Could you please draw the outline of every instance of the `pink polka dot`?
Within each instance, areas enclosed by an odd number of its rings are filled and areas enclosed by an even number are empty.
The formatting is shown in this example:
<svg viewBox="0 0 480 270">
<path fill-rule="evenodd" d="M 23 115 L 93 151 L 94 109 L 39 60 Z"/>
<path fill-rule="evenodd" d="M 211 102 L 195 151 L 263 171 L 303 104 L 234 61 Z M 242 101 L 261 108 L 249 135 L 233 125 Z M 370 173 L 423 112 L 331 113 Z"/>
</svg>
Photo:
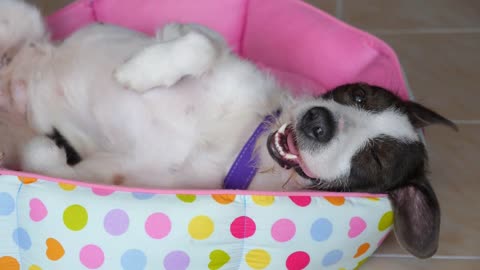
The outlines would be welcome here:
<svg viewBox="0 0 480 270">
<path fill-rule="evenodd" d="M 29 203 L 30 209 L 30 217 L 34 222 L 38 222 L 42 220 L 47 216 L 48 212 L 48 210 L 40 199 L 34 198 L 35 199 L 31 199 Z"/>
<path fill-rule="evenodd" d="M 349 238 L 354 238 L 360 235 L 366 229 L 367 225 L 365 221 L 360 217 L 352 217 L 349 223 L 350 229 L 348 233 Z"/>
<path fill-rule="evenodd" d="M 292 201 L 293 202 L 297 205 L 301 207 L 304 207 L 308 206 L 311 202 L 311 197 L 307 196 L 289 196 L 289 197 Z"/>
<path fill-rule="evenodd" d="M 162 213 L 154 213 L 148 217 L 145 223 L 145 229 L 147 234 L 152 238 L 157 239 L 161 239 L 168 235 L 170 233 L 171 229 L 171 222 L 168 216 Z"/>
<path fill-rule="evenodd" d="M 92 192 L 97 195 L 100 196 L 107 196 L 115 192 L 114 191 L 113 189 L 96 188 L 92 188 Z"/>
<path fill-rule="evenodd" d="M 308 253 L 301 251 L 297 251 L 288 256 L 287 260 L 286 261 L 286 266 L 288 270 L 300 270 L 304 269 L 308 266 L 310 262 L 310 258 L 308 254 Z"/>
<path fill-rule="evenodd" d="M 247 238 L 251 236 L 255 233 L 256 229 L 256 225 L 254 221 L 250 218 L 246 216 L 240 216 L 235 219 L 231 224 L 230 229 L 231 234 L 236 238 L 240 239 Z"/>
<path fill-rule="evenodd" d="M 80 260 L 83 265 L 89 269 L 96 269 L 100 267 L 101 267 L 104 262 L 104 254 L 102 250 L 102 249 L 95 245 L 86 245 L 81 249 L 80 254 Z"/>
<path fill-rule="evenodd" d="M 275 222 L 272 226 L 271 231 L 272 238 L 279 242 L 286 242 L 292 239 L 294 236 L 296 232 L 296 227 L 294 223 L 291 220 L 287 219 L 279 219 L 279 220 Z"/>
</svg>

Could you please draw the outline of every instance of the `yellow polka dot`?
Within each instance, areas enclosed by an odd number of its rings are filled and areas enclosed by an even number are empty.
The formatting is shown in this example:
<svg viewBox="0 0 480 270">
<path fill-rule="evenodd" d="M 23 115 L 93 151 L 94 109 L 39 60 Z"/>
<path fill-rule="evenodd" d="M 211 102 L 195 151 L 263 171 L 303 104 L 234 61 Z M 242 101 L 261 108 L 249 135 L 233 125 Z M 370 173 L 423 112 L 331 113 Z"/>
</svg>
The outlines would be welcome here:
<svg viewBox="0 0 480 270">
<path fill-rule="evenodd" d="M 37 265 L 32 265 L 27 269 L 30 270 L 42 270 L 42 268 Z"/>
<path fill-rule="evenodd" d="M 339 268 L 338 270 L 346 270 L 348 269 L 341 267 L 343 268 Z"/>
<path fill-rule="evenodd" d="M 28 177 L 18 176 L 18 178 L 21 182 L 25 184 L 29 184 L 33 183 L 37 181 L 37 179 L 32 177 Z"/>
<path fill-rule="evenodd" d="M 85 208 L 79 205 L 72 205 L 68 207 L 64 211 L 63 215 L 63 219 L 65 226 L 71 230 L 76 231 L 82 230 L 86 225 L 88 220 L 88 214 Z"/>
<path fill-rule="evenodd" d="M 206 216 L 195 216 L 190 222 L 188 228 L 189 233 L 192 238 L 198 240 L 202 240 L 206 239 L 213 233 L 214 229 L 214 224 L 212 220 L 208 217 Z"/>
<path fill-rule="evenodd" d="M 76 185 L 65 183 L 58 183 L 58 184 L 63 190 L 70 191 L 74 190 L 76 187 Z"/>
<path fill-rule="evenodd" d="M 14 258 L 10 256 L 3 256 L 5 257 L 0 257 L 0 269 L 3 270 L 18 270 L 20 269 L 20 265 L 18 261 Z"/>
<path fill-rule="evenodd" d="M 274 203 L 275 199 L 275 197 L 273 196 L 268 196 L 256 195 L 252 195 L 252 199 L 255 204 L 262 206 L 268 206 Z"/>
<path fill-rule="evenodd" d="M 271 258 L 268 252 L 262 249 L 252 249 L 247 253 L 245 258 L 246 262 L 251 268 L 256 269 L 265 269 L 270 264 Z"/>
<path fill-rule="evenodd" d="M 354 270 L 358 270 L 367 260 L 369 258 L 365 258 L 365 259 L 360 260 L 357 265 L 354 269 Z"/>
<path fill-rule="evenodd" d="M 383 231 L 389 228 L 393 223 L 394 216 L 392 211 L 389 211 L 385 213 L 381 218 L 378 225 L 378 229 L 381 231 Z"/>
<path fill-rule="evenodd" d="M 378 197 L 366 197 L 366 199 L 373 201 L 378 201 L 381 199 Z"/>
</svg>

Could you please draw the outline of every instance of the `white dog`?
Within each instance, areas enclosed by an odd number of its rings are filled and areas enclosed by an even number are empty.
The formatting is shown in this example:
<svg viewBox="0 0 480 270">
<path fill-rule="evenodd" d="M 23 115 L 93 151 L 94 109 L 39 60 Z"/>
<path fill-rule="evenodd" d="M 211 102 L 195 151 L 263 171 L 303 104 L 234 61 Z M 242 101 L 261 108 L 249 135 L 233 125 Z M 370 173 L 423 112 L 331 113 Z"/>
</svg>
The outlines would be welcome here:
<svg viewBox="0 0 480 270">
<path fill-rule="evenodd" d="M 281 190 L 316 189 L 347 191 L 389 192 L 396 213 L 395 226 L 401 243 L 417 257 L 432 256 L 437 247 L 440 214 L 436 197 L 426 177 L 426 153 L 415 129 L 434 123 L 453 124 L 439 115 L 418 104 L 401 100 L 383 88 L 360 84 L 340 86 L 321 97 L 293 97 L 266 74 L 231 52 L 219 34 L 198 25 L 168 24 L 153 38 L 116 26 L 92 25 L 80 30 L 59 45 L 52 44 L 48 39 L 37 10 L 21 2 L 4 0 L 0 4 L 0 46 L 2 91 L 13 100 L 12 110 L 26 114 L 29 124 L 38 135 L 25 145 L 22 155 L 24 170 L 58 177 L 112 184 L 164 188 L 222 188 L 226 180 L 238 181 L 238 175 L 250 181 L 240 187 L 261 190 Z"/>
</svg>

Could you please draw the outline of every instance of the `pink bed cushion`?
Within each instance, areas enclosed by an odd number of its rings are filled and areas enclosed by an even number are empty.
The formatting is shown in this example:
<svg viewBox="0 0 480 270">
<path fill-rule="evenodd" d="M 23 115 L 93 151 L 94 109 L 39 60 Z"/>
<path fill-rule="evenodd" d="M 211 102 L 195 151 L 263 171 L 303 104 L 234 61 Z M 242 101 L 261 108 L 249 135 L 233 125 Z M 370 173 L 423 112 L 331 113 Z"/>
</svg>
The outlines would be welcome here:
<svg viewBox="0 0 480 270">
<path fill-rule="evenodd" d="M 224 36 L 234 51 L 272 72 L 280 81 L 292 87 L 292 91 L 301 92 L 306 91 L 321 93 L 341 84 L 360 81 L 378 85 L 390 89 L 402 98 L 408 98 L 408 93 L 398 60 L 394 52 L 382 41 L 368 34 L 343 23 L 323 11 L 314 8 L 300 0 L 204 0 L 200 1 L 182 0 L 124 0 L 120 2 L 115 0 L 80 0 L 48 18 L 48 23 L 54 39 L 63 39 L 78 28 L 95 21 L 119 25 L 150 34 L 167 22 L 191 22 L 203 24 L 216 30 Z"/>
</svg>

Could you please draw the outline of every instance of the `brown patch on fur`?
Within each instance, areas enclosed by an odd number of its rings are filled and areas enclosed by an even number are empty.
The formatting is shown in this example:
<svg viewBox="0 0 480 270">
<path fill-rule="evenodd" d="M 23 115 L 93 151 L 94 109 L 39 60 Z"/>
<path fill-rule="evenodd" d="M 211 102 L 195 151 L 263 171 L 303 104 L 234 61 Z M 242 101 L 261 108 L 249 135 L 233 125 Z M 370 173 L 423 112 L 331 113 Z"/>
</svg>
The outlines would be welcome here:
<svg viewBox="0 0 480 270">
<path fill-rule="evenodd" d="M 115 185 L 116 185 L 120 186 L 124 184 L 126 180 L 125 176 L 124 176 L 120 174 L 115 174 L 112 179 L 112 183 Z"/>
</svg>

